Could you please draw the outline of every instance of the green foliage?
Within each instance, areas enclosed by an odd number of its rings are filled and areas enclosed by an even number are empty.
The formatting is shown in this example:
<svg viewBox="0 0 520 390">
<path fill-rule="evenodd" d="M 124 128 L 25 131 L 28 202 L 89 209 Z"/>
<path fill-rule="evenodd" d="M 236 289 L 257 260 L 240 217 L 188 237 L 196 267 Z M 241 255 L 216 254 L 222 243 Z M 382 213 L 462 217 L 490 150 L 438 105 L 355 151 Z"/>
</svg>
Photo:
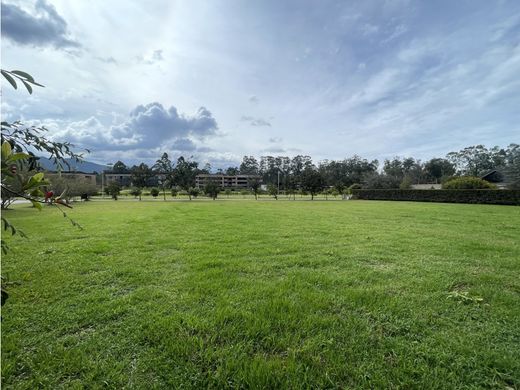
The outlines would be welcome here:
<svg viewBox="0 0 520 390">
<path fill-rule="evenodd" d="M 254 194 L 255 198 L 256 199 L 257 199 L 259 191 L 260 191 L 261 183 L 262 182 L 258 179 L 254 178 L 250 180 L 249 185 L 251 189 L 251 192 Z"/>
<path fill-rule="evenodd" d="M 272 185 L 268 185 L 267 187 L 267 191 L 269 195 L 273 197 L 277 200 L 278 198 L 278 188 L 276 186 Z"/>
<path fill-rule="evenodd" d="M 313 167 L 309 167 L 305 168 L 301 176 L 301 186 L 302 190 L 310 194 L 311 194 L 311 200 L 313 200 L 315 195 L 321 192 L 324 186 L 324 180 L 322 176 L 318 170 Z"/>
<path fill-rule="evenodd" d="M 412 181 L 409 176 L 405 176 L 400 184 L 399 188 L 402 189 L 411 189 L 412 183 Z"/>
<path fill-rule="evenodd" d="M 204 188 L 204 191 L 207 196 L 212 198 L 214 200 L 216 199 L 220 191 L 220 188 L 218 184 L 212 181 L 208 181 Z"/>
<path fill-rule="evenodd" d="M 134 196 L 136 198 L 141 196 L 142 194 L 142 189 L 137 187 L 134 187 L 129 191 L 130 195 Z"/>
<path fill-rule="evenodd" d="M 399 188 L 401 181 L 399 177 L 386 175 L 387 174 L 380 174 L 376 173 L 366 177 L 366 178 L 363 184 L 363 189 L 395 189 Z"/>
<path fill-rule="evenodd" d="M 200 190 L 198 188 L 194 187 L 190 187 L 189 189 L 188 187 L 187 193 L 190 199 L 190 201 L 192 197 L 197 198 L 200 193 Z"/>
<path fill-rule="evenodd" d="M 111 181 L 106 187 L 106 189 L 109 195 L 111 195 L 114 200 L 117 200 L 119 195 L 121 191 L 121 187 L 119 183 L 115 181 Z"/>
<path fill-rule="evenodd" d="M 450 189 L 436 190 L 410 190 L 390 189 L 352 190 L 354 198 L 366 200 L 383 200 L 406 201 L 433 202 L 460 203 L 491 204 L 514 205 L 520 205 L 520 190 L 465 189 L 457 190 Z"/>
<path fill-rule="evenodd" d="M 25 72 L 18 70 L 9 71 L 2 69 L 0 71 L 2 75 L 11 85 L 16 90 L 18 86 L 17 84 L 18 82 L 22 83 L 30 94 L 33 92 L 32 85 L 41 87 L 45 87 L 44 86 L 36 82 L 33 77 L 29 74 Z"/>
<path fill-rule="evenodd" d="M 159 195 L 160 192 L 159 189 L 155 188 L 152 188 L 150 191 L 150 195 L 155 198 Z"/>
<path fill-rule="evenodd" d="M 495 185 L 477 177 L 466 176 L 462 177 L 454 178 L 443 183 L 442 186 L 443 189 L 496 189 L 496 185 Z"/>
<path fill-rule="evenodd" d="M 181 156 L 177 159 L 177 164 L 173 173 L 173 182 L 181 189 L 187 192 L 191 200 L 190 189 L 195 186 L 195 179 L 198 172 L 198 163 L 194 161 L 188 160 Z"/>
<path fill-rule="evenodd" d="M 171 196 L 173 197 L 177 197 L 178 195 L 178 190 L 176 188 L 172 188 L 171 191 Z"/>
</svg>

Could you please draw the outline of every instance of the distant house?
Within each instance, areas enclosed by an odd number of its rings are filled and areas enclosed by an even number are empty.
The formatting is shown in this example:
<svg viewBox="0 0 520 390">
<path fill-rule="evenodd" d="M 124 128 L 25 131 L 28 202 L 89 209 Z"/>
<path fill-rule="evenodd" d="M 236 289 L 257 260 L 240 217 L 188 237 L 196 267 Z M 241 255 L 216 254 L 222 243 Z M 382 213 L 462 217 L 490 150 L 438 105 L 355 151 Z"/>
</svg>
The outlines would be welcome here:
<svg viewBox="0 0 520 390">
<path fill-rule="evenodd" d="M 212 182 L 216 183 L 219 187 L 229 189 L 248 189 L 253 181 L 261 181 L 261 177 L 257 175 L 234 175 L 212 174 L 200 174 L 196 176 L 196 188 L 203 189 L 207 183 Z"/>
<path fill-rule="evenodd" d="M 504 174 L 500 171 L 496 169 L 494 169 L 481 176 L 480 177 L 480 178 L 496 185 L 499 189 L 503 189 L 507 187 L 508 183 L 507 182 Z"/>
<path fill-rule="evenodd" d="M 96 185 L 96 174 L 94 173 L 88 173 L 80 171 L 48 171 L 48 176 L 51 177 L 61 177 L 80 180 L 83 180 L 91 184 Z"/>
<path fill-rule="evenodd" d="M 107 183 L 116 182 L 121 186 L 124 187 L 132 185 L 131 184 L 131 178 L 132 174 L 130 173 L 119 173 L 111 171 L 105 171 L 103 172 L 104 178 L 104 183 L 109 184 Z"/>
</svg>

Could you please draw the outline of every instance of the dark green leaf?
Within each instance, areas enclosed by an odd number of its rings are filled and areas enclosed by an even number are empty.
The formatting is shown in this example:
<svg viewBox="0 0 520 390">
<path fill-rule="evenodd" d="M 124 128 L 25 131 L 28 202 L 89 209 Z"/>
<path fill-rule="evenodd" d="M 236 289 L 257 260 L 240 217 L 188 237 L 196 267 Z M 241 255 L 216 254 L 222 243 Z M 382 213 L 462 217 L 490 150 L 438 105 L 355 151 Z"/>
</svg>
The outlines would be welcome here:
<svg viewBox="0 0 520 390">
<path fill-rule="evenodd" d="M 10 74 L 3 70 L 1 70 L 1 73 L 13 87 L 15 89 L 17 89 L 17 85 L 15 80 L 14 79 Z"/>
</svg>

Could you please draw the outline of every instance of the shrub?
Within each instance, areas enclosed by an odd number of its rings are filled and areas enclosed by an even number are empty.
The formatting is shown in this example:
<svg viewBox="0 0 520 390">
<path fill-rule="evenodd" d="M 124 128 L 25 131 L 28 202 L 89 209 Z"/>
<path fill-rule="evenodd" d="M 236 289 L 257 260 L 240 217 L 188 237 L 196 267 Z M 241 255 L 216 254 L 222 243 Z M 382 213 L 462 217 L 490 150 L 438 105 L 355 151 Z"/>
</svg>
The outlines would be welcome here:
<svg viewBox="0 0 520 390">
<path fill-rule="evenodd" d="M 140 188 L 134 187 L 136 188 L 132 188 L 129 192 L 131 196 L 132 195 L 135 197 L 137 197 L 141 195 L 142 194 L 142 190 Z"/>
<path fill-rule="evenodd" d="M 414 201 L 434 202 L 455 203 L 493 204 L 512 205 L 520 205 L 520 190 L 502 190 L 482 189 L 472 190 L 474 189 L 452 190 L 414 190 L 386 189 L 374 189 L 372 190 L 362 189 L 360 190 L 353 190 L 353 195 L 354 199 L 374 200 Z"/>
<path fill-rule="evenodd" d="M 159 195 L 159 190 L 156 188 L 152 188 L 150 191 L 151 196 L 155 198 Z"/>
<path fill-rule="evenodd" d="M 176 188 L 172 188 L 171 191 L 172 198 L 173 197 L 177 197 L 178 195 L 178 190 Z"/>
<path fill-rule="evenodd" d="M 468 176 L 466 177 L 461 177 L 452 179 L 445 182 L 442 186 L 443 189 L 496 189 L 497 187 L 493 184 L 485 180 L 475 177 Z"/>
<path fill-rule="evenodd" d="M 194 197 L 196 198 L 199 194 L 200 192 L 198 188 L 192 187 L 191 186 L 187 192 L 190 197 Z"/>
</svg>

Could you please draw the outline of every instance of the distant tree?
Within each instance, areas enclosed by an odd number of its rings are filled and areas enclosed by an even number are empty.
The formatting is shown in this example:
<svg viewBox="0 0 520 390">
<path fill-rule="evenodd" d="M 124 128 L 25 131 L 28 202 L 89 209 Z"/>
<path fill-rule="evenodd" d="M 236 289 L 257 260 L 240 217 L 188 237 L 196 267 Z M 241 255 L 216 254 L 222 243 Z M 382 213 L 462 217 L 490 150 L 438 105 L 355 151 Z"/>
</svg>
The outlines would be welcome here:
<svg viewBox="0 0 520 390">
<path fill-rule="evenodd" d="M 121 161 L 117 161 L 113 166 L 112 168 L 112 172 L 117 173 L 129 173 L 130 171 L 128 167 L 122 162 Z"/>
<path fill-rule="evenodd" d="M 449 160 L 440 158 L 433 158 L 425 163 L 424 166 L 425 175 L 429 178 L 433 179 L 436 183 L 440 182 L 442 177 L 451 176 L 455 174 L 455 168 L 453 164 Z"/>
<path fill-rule="evenodd" d="M 240 192 L 240 193 L 244 198 L 251 193 L 250 192 L 250 191 L 246 189 L 242 189 Z"/>
<path fill-rule="evenodd" d="M 257 160 L 252 156 L 244 156 L 241 164 L 239 170 L 240 168 L 240 174 L 254 175 L 258 175 L 259 173 L 259 164 Z"/>
<path fill-rule="evenodd" d="M 198 188 L 194 187 L 190 187 L 187 191 L 188 195 L 191 201 L 192 197 L 197 198 L 200 193 L 200 190 Z"/>
<path fill-rule="evenodd" d="M 268 193 L 269 195 L 274 197 L 276 201 L 277 199 L 278 201 L 278 190 L 276 186 L 272 185 L 268 185 L 267 188 Z"/>
<path fill-rule="evenodd" d="M 301 178 L 301 186 L 303 190 L 311 195 L 311 200 L 313 200 L 315 195 L 321 192 L 324 186 L 324 181 L 322 176 L 318 170 L 314 167 L 306 167 L 302 173 Z"/>
<path fill-rule="evenodd" d="M 142 189 L 137 187 L 133 187 L 130 191 L 129 193 L 136 198 L 141 196 L 142 193 Z"/>
<path fill-rule="evenodd" d="M 373 175 L 367 176 L 363 183 L 362 188 L 369 189 L 395 189 L 399 188 L 401 181 L 400 179 L 396 177 L 378 173 L 374 173 Z"/>
<path fill-rule="evenodd" d="M 171 191 L 171 196 L 173 197 L 177 197 L 178 195 L 178 190 L 176 188 L 172 188 Z"/>
<path fill-rule="evenodd" d="M 153 172 L 157 177 L 162 176 L 160 183 L 163 193 L 164 200 L 166 200 L 166 188 L 172 188 L 174 181 L 174 164 L 170 159 L 167 153 L 163 153 L 160 159 L 158 159 L 152 167 Z"/>
<path fill-rule="evenodd" d="M 520 189 L 520 145 L 516 144 L 510 144 L 506 150 L 506 156 L 503 171 L 505 180 L 508 184 L 508 188 L 513 189 Z"/>
<path fill-rule="evenodd" d="M 249 188 L 250 186 L 251 190 L 255 197 L 255 200 L 257 200 L 258 195 L 261 185 L 261 183 L 259 179 L 253 178 L 255 179 L 251 179 L 249 183 Z"/>
<path fill-rule="evenodd" d="M 240 171 L 238 167 L 228 167 L 225 172 L 226 175 L 230 176 L 234 176 L 238 175 Z"/>
<path fill-rule="evenodd" d="M 482 145 L 476 145 L 467 147 L 457 152 L 449 152 L 446 157 L 455 167 L 459 175 L 479 176 L 491 170 L 505 165 L 507 154 L 506 150 L 502 149 L 497 146 L 489 149 Z"/>
<path fill-rule="evenodd" d="M 220 188 L 218 184 L 212 181 L 208 181 L 204 188 L 204 191 L 207 196 L 212 198 L 214 200 L 216 199 L 220 191 Z"/>
<path fill-rule="evenodd" d="M 229 198 L 229 197 L 232 193 L 233 192 L 229 189 L 226 189 L 224 192 L 227 197 Z"/>
<path fill-rule="evenodd" d="M 151 196 L 155 198 L 157 198 L 160 192 L 159 189 L 155 188 L 152 188 L 150 191 Z"/>
<path fill-rule="evenodd" d="M 114 200 L 117 200 L 121 190 L 121 186 L 115 181 L 111 181 L 113 182 L 108 183 L 107 188 L 106 186 L 109 195 L 111 195 Z"/>
<path fill-rule="evenodd" d="M 152 169 L 145 163 L 142 163 L 137 166 L 133 166 L 131 169 L 132 179 L 132 184 L 136 187 L 141 189 L 145 188 L 148 184 L 149 180 L 154 176 Z M 141 200 L 141 193 L 139 196 L 139 200 Z"/>
<path fill-rule="evenodd" d="M 174 184 L 183 190 L 187 192 L 190 200 L 192 199 L 192 195 L 191 195 L 189 190 L 195 186 L 195 179 L 198 172 L 198 163 L 194 161 L 187 160 L 182 156 L 178 158 L 176 166 L 174 172 Z"/>
</svg>

